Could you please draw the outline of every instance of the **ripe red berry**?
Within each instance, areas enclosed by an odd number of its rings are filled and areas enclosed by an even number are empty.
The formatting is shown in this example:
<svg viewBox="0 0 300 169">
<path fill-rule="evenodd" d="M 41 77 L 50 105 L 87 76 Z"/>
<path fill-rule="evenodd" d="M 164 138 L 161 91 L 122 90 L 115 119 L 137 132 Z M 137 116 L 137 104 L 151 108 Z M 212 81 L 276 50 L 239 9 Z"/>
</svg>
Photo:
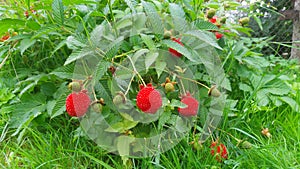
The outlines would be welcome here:
<svg viewBox="0 0 300 169">
<path fill-rule="evenodd" d="M 221 143 L 219 145 L 217 141 L 213 141 L 215 142 L 212 142 L 210 147 L 211 149 L 211 154 L 214 156 L 216 156 L 216 160 L 220 162 L 223 160 L 221 159 L 226 159 L 228 158 L 228 154 L 227 149 L 225 145 Z"/>
<path fill-rule="evenodd" d="M 215 35 L 217 39 L 219 39 L 223 37 L 223 34 L 219 33 L 220 32 L 215 32 Z"/>
<path fill-rule="evenodd" d="M 174 49 L 173 48 L 169 48 L 169 51 L 173 56 L 180 57 L 183 55 Z M 172 38 L 172 42 L 173 41 L 181 45 L 182 47 L 183 45 L 180 38 L 176 39 L 177 38 Z"/>
<path fill-rule="evenodd" d="M 186 116 L 193 116 L 197 115 L 198 111 L 198 108 L 199 104 L 197 100 L 193 97 L 189 94 L 191 93 L 187 93 L 186 95 L 182 97 L 181 102 L 187 105 L 187 107 L 183 108 L 178 108 L 178 111 L 181 115 Z"/>
<path fill-rule="evenodd" d="M 156 113 L 158 109 L 162 106 L 162 98 L 160 92 L 153 88 L 154 87 L 150 84 L 146 85 L 148 86 L 143 86 L 139 87 L 142 89 L 138 92 L 136 99 L 137 99 L 137 107 L 142 111 L 146 113 L 150 113 L 152 114 Z"/>
<path fill-rule="evenodd" d="M 29 16 L 29 15 L 28 11 L 25 11 L 24 14 L 27 19 Z"/>
<path fill-rule="evenodd" d="M 2 36 L 0 40 L 2 42 L 3 42 L 9 39 L 10 37 L 10 35 L 8 34 L 3 36 Z"/>
<path fill-rule="evenodd" d="M 77 117 L 81 117 L 82 116 L 87 112 L 90 105 L 91 101 L 89 97 L 86 93 L 81 91 L 82 92 L 75 93 L 77 92 L 74 92 L 68 95 L 68 96 L 66 99 L 66 109 L 67 113 L 71 116 Z"/>
<path fill-rule="evenodd" d="M 217 21 L 217 17 L 215 16 L 213 16 L 210 20 L 209 18 L 209 22 L 213 23 L 214 25 Z"/>
</svg>

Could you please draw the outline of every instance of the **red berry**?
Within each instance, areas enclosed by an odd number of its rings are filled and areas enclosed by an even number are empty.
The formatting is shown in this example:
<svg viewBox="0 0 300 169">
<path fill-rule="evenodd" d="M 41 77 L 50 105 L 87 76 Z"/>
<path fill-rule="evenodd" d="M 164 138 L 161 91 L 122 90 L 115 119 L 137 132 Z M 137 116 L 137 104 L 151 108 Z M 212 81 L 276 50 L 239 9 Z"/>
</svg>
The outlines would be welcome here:
<svg viewBox="0 0 300 169">
<path fill-rule="evenodd" d="M 29 15 L 28 11 L 25 11 L 24 14 L 27 19 L 29 16 Z"/>
<path fill-rule="evenodd" d="M 209 22 L 214 23 L 212 24 L 216 23 L 217 19 L 216 15 L 215 17 L 214 15 L 210 20 L 209 18 Z"/>
<path fill-rule="evenodd" d="M 223 160 L 221 159 L 226 159 L 228 158 L 228 154 L 226 146 L 223 144 L 222 143 L 218 144 L 218 142 L 212 142 L 211 147 L 210 145 L 211 150 L 211 154 L 214 156 L 216 156 L 216 160 L 220 162 Z"/>
<path fill-rule="evenodd" d="M 136 99 L 137 97 L 137 107 L 142 111 L 146 113 L 150 113 L 152 114 L 156 113 L 158 109 L 162 106 L 162 101 L 161 94 L 156 89 L 155 90 L 151 84 L 146 85 L 148 86 L 139 87 L 142 89 L 138 92 Z"/>
<path fill-rule="evenodd" d="M 68 95 L 68 96 L 66 99 L 66 110 L 67 112 L 70 116 L 79 117 L 83 116 L 88 110 L 89 106 L 91 102 L 91 101 L 88 95 L 82 91 L 78 93 L 74 92 Z"/>
<path fill-rule="evenodd" d="M 169 51 L 173 56 L 180 57 L 183 55 L 174 49 L 173 48 L 169 48 Z M 183 45 L 180 38 L 176 39 L 177 38 L 172 38 L 172 42 L 173 41 L 181 45 L 182 47 Z"/>
<path fill-rule="evenodd" d="M 182 97 L 181 102 L 187 105 L 187 107 L 183 108 L 178 108 L 179 113 L 184 116 L 193 116 L 197 115 L 198 111 L 198 108 L 199 104 L 197 100 L 193 97 L 189 94 L 191 93 L 187 93 L 186 95 Z"/>
<path fill-rule="evenodd" d="M 215 35 L 217 39 L 219 39 L 223 37 L 223 34 L 219 33 L 220 32 L 215 32 Z"/>
<path fill-rule="evenodd" d="M 2 42 L 3 42 L 9 39 L 10 37 L 10 35 L 9 34 L 2 36 L 2 38 L 0 40 Z"/>
</svg>

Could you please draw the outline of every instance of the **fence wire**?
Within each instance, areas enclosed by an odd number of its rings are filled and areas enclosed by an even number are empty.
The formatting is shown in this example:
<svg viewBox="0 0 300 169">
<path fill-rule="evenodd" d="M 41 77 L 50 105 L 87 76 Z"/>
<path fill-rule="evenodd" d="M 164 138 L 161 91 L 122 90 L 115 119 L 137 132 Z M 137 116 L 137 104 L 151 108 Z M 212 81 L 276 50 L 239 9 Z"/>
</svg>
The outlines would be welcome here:
<svg viewBox="0 0 300 169">
<path fill-rule="evenodd" d="M 293 10 L 294 5 L 293 2 L 295 0 L 289 0 L 285 1 L 281 0 L 265 0 L 260 2 L 265 5 L 259 5 L 256 10 L 261 13 L 260 19 L 262 23 L 263 30 L 260 29 L 256 21 L 251 20 L 249 26 L 254 30 L 251 37 L 275 37 L 270 41 L 275 42 L 282 42 L 291 45 L 292 40 L 293 28 L 293 20 L 282 17 L 280 12 Z M 291 53 L 291 48 L 281 45 L 271 43 L 269 47 L 265 47 L 262 52 L 266 55 L 276 54 L 285 57 L 289 57 Z"/>
</svg>

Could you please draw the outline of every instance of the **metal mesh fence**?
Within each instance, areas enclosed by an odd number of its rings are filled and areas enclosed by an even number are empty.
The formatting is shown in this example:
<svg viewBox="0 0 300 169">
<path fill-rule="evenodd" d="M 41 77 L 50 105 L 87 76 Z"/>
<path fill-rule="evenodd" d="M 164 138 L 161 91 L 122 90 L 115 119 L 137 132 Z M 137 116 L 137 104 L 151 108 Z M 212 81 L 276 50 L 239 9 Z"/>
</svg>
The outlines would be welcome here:
<svg viewBox="0 0 300 169">
<path fill-rule="evenodd" d="M 293 0 L 285 0 L 287 1 L 279 0 L 265 0 L 261 1 L 261 5 L 258 6 L 256 10 L 262 14 L 260 17 L 262 24 L 263 30 L 260 29 L 258 23 L 251 19 L 249 26 L 254 30 L 251 37 L 273 37 L 272 42 L 282 42 L 291 44 L 292 40 L 293 28 L 293 22 L 292 18 L 288 19 L 283 17 L 280 13 L 284 11 L 287 13 L 292 12 L 293 8 Z M 272 43 L 271 42 L 270 47 L 265 47 L 262 52 L 267 55 L 274 54 L 280 55 L 284 57 L 288 57 L 291 53 L 291 48 L 286 46 Z"/>
</svg>

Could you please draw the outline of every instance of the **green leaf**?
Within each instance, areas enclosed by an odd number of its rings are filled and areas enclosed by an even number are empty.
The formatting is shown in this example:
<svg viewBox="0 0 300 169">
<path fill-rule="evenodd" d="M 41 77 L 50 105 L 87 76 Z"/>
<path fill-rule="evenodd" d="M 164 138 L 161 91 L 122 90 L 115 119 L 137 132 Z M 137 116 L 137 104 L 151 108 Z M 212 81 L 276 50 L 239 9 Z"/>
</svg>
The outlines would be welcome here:
<svg viewBox="0 0 300 169">
<path fill-rule="evenodd" d="M 54 32 L 60 27 L 58 27 L 54 25 L 46 25 L 42 27 L 35 33 L 35 35 L 31 37 L 31 39 L 35 39 L 40 37 L 43 36 L 48 36 L 50 32 Z"/>
<path fill-rule="evenodd" d="M 252 92 L 253 90 L 250 86 L 244 83 L 240 83 L 239 85 L 239 89 L 247 92 Z"/>
<path fill-rule="evenodd" d="M 149 68 L 155 61 L 159 55 L 157 52 L 150 52 L 146 55 L 145 60 L 145 67 L 147 71 Z"/>
<path fill-rule="evenodd" d="M 158 129 L 160 132 L 161 128 L 162 130 L 164 126 L 171 118 L 172 112 L 171 111 L 167 111 L 163 113 L 162 114 L 159 118 L 158 123 Z"/>
<path fill-rule="evenodd" d="M 67 88 L 66 86 L 63 91 L 61 92 L 63 93 L 58 93 L 60 96 L 52 102 L 47 106 L 51 106 L 52 107 L 47 107 L 48 113 L 51 119 L 64 113 L 65 109 L 65 105 L 66 99 L 68 95 L 69 92 L 70 94 L 70 92 Z"/>
<path fill-rule="evenodd" d="M 127 5 L 131 10 L 134 15 L 136 12 L 135 8 L 133 7 L 136 5 L 136 1 L 134 0 L 124 0 Z"/>
<path fill-rule="evenodd" d="M 166 46 L 167 44 L 167 47 L 171 48 L 182 54 L 191 61 L 194 62 L 200 62 L 199 58 L 197 58 L 199 57 L 194 54 L 196 53 L 191 53 L 186 47 L 182 46 L 181 45 L 177 43 L 172 41 L 173 40 L 164 40 L 163 42 Z"/>
<path fill-rule="evenodd" d="M 120 156 L 124 157 L 129 156 L 130 152 L 130 145 L 135 139 L 135 138 L 127 136 L 119 136 L 117 140 L 117 148 L 120 155 Z"/>
<path fill-rule="evenodd" d="M 73 78 L 74 68 L 74 64 L 68 64 L 70 65 L 63 66 L 56 69 L 52 72 L 50 74 L 56 75 L 56 76 L 61 78 L 64 79 L 71 79 Z"/>
<path fill-rule="evenodd" d="M 258 105 L 261 106 L 265 106 L 270 103 L 268 102 L 270 101 L 267 95 L 269 93 L 268 90 L 265 90 L 263 89 L 258 91 L 256 97 L 257 95 Z"/>
<path fill-rule="evenodd" d="M 83 58 L 94 54 L 94 51 L 88 48 L 86 48 L 79 51 L 76 51 L 72 52 L 72 53 L 67 59 L 64 64 L 65 65 L 67 65 L 75 61 Z"/>
<path fill-rule="evenodd" d="M 142 4 L 147 15 L 148 20 L 150 23 L 150 25 L 151 29 L 154 33 L 163 35 L 164 31 L 163 24 L 161 20 L 161 17 L 160 17 L 155 9 L 155 8 L 152 4 L 148 2 L 142 1 Z"/>
<path fill-rule="evenodd" d="M 261 31 L 263 31 L 263 28 L 262 23 L 260 19 L 260 18 L 255 15 L 252 15 L 252 16 L 257 23 Z"/>
<path fill-rule="evenodd" d="M 45 82 L 41 84 L 40 88 L 41 92 L 47 96 L 52 96 L 55 91 L 56 91 L 56 87 L 54 83 L 52 82 Z"/>
<path fill-rule="evenodd" d="M 20 44 L 20 48 L 21 54 L 22 56 L 24 52 L 30 47 L 35 44 L 36 40 L 34 38 L 33 40 L 29 39 L 23 39 Z"/>
<path fill-rule="evenodd" d="M 50 57 L 52 57 L 54 54 L 56 52 L 64 46 L 66 45 L 66 40 L 64 40 L 60 42 L 54 49 L 51 53 Z"/>
<path fill-rule="evenodd" d="M 219 30 L 219 28 L 214 24 L 210 22 L 206 21 L 202 19 L 198 19 L 193 23 L 198 29 L 205 30 Z"/>
<path fill-rule="evenodd" d="M 45 111 L 46 107 L 45 102 L 46 98 L 44 95 L 40 94 L 32 95 L 27 94 L 22 96 L 21 101 L 23 101 L 19 104 L 17 104 L 13 105 L 13 108 L 9 122 L 9 127 L 12 128 L 17 128 L 17 130 L 11 135 L 13 136 L 17 135 L 23 128 L 27 128 L 27 127 L 31 122 L 31 121 Z"/>
<path fill-rule="evenodd" d="M 300 112 L 300 107 L 299 103 L 298 103 L 293 99 L 289 97 L 285 96 L 286 97 L 280 97 L 280 101 L 281 100 L 288 104 L 294 111 L 299 112 Z"/>
<path fill-rule="evenodd" d="M 181 6 L 178 5 L 174 3 L 170 3 L 169 5 L 169 9 L 173 20 L 174 25 L 174 29 L 180 31 L 178 32 L 183 32 L 188 29 L 189 24 L 186 22 L 185 13 Z"/>
<path fill-rule="evenodd" d="M 57 21 L 55 22 L 61 25 L 64 25 L 64 8 L 62 0 L 53 0 L 52 7 L 54 19 L 54 21 Z"/>
<path fill-rule="evenodd" d="M 187 107 L 187 105 L 178 100 L 174 99 L 172 99 L 170 105 L 172 107 L 185 108 Z"/>
<path fill-rule="evenodd" d="M 195 37 L 204 42 L 205 42 L 210 45 L 218 49 L 222 50 L 222 49 L 218 44 L 216 40 L 211 37 L 213 36 L 210 36 L 205 32 L 201 30 L 192 30 L 190 31 L 189 31 L 183 34 L 185 36 L 190 36 Z"/>
<path fill-rule="evenodd" d="M 133 23 L 131 18 L 127 18 L 123 19 L 117 22 L 115 26 L 115 28 L 119 30 L 127 27 L 131 26 Z"/>
<path fill-rule="evenodd" d="M 160 76 L 166 67 L 167 65 L 168 64 L 164 61 L 162 61 L 158 59 L 156 59 L 155 67 L 158 77 L 160 77 Z"/>
<path fill-rule="evenodd" d="M 87 45 L 77 39 L 73 36 L 68 36 L 66 40 L 66 45 L 67 43 L 68 48 L 75 50 L 82 49 L 80 48 L 85 48 Z"/>
<path fill-rule="evenodd" d="M 102 77 L 107 71 L 107 70 L 110 66 L 111 64 L 108 62 L 104 60 L 100 60 L 96 67 L 93 78 L 95 79 L 93 80 L 99 81 Z"/>
<path fill-rule="evenodd" d="M 128 130 L 136 126 L 139 123 L 136 121 L 132 121 L 124 119 L 123 121 L 115 123 L 110 126 L 106 129 L 104 130 L 107 132 L 119 133 L 123 133 Z"/>
<path fill-rule="evenodd" d="M 96 47 L 102 39 L 103 34 L 104 30 L 104 26 L 102 25 L 98 25 L 100 26 L 96 26 L 90 34 L 90 40 L 93 45 L 94 43 Z"/>
<path fill-rule="evenodd" d="M 0 20 L 0 35 L 1 35 L 7 32 L 9 30 L 7 29 L 14 28 L 24 27 L 26 22 L 24 20 L 18 19 L 11 19 L 8 18 Z"/>
<path fill-rule="evenodd" d="M 141 49 L 137 51 L 136 51 L 132 57 L 133 64 L 134 63 L 138 60 L 139 57 L 149 52 L 149 50 L 147 49 Z"/>
<path fill-rule="evenodd" d="M 187 121 L 185 121 L 180 117 L 178 115 L 175 123 L 175 127 L 178 132 L 183 133 L 184 133 L 190 130 L 189 126 L 188 125 Z"/>
<path fill-rule="evenodd" d="M 156 47 L 153 40 L 152 39 L 149 35 L 141 34 L 141 37 L 143 41 L 147 46 L 150 50 L 155 50 L 156 48 Z"/>
</svg>

